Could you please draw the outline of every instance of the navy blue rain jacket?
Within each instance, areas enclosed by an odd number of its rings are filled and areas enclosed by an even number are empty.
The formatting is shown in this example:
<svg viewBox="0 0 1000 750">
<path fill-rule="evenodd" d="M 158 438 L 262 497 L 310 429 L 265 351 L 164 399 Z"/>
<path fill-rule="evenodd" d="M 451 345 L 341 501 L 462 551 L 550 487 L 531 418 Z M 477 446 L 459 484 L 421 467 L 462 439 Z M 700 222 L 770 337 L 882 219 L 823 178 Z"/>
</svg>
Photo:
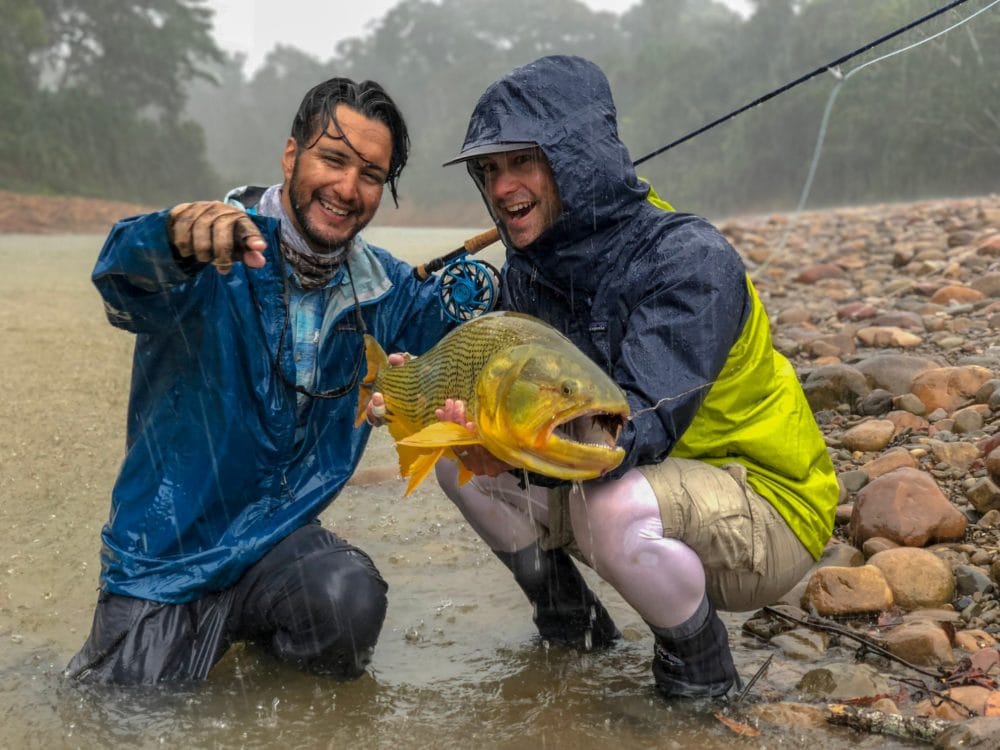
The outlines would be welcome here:
<svg viewBox="0 0 1000 750">
<path fill-rule="evenodd" d="M 304 440 L 296 447 L 296 394 L 273 370 L 280 335 L 286 337 L 280 365 L 289 383 L 296 380 L 279 270 L 277 220 L 253 216 L 268 243 L 266 266 L 253 270 L 237 262 L 226 277 L 203 265 L 178 263 L 167 241 L 165 211 L 123 220 L 112 229 L 92 273 L 112 325 L 137 334 L 127 426 L 127 451 L 113 493 L 110 517 L 102 532 L 102 588 L 113 593 L 177 604 L 229 586 L 285 536 L 314 519 L 331 502 L 357 467 L 370 432 L 369 426 L 353 427 L 358 405 L 357 387 L 340 399 L 310 401 Z M 388 351 L 423 353 L 451 328 L 437 299 L 437 281 L 416 282 L 408 265 L 369 245 L 364 252 L 352 252 L 349 261 L 368 332 Z M 343 267 L 331 304 L 335 311 L 321 337 L 314 390 L 336 389 L 348 382 L 364 346 L 355 322 L 354 297 Z"/>
<path fill-rule="evenodd" d="M 626 392 L 633 415 L 619 441 L 627 456 L 609 478 L 619 477 L 633 466 L 663 461 L 692 420 L 741 331 L 751 306 L 742 260 L 717 229 L 696 215 L 663 211 L 648 201 L 649 186 L 637 178 L 629 153 L 618 137 L 615 109 L 607 79 L 597 66 L 579 57 L 550 56 L 517 69 L 487 88 L 472 114 L 462 151 L 494 143 L 534 142 L 542 149 L 553 171 L 564 211 L 554 225 L 527 247 L 514 249 L 497 221 L 507 246 L 500 306 L 538 316 L 555 326 L 609 373 Z M 476 169 L 469 163 L 469 171 L 482 189 Z"/>
</svg>

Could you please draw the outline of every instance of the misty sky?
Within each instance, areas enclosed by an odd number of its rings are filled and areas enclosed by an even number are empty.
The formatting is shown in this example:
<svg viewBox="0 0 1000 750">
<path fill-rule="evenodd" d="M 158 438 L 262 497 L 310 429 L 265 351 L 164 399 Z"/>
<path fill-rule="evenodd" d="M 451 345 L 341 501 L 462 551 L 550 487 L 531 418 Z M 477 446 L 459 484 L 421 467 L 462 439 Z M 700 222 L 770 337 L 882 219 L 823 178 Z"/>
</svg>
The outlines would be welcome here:
<svg viewBox="0 0 1000 750">
<path fill-rule="evenodd" d="M 209 0 L 207 5 L 215 11 L 215 36 L 220 47 L 231 52 L 240 51 L 248 54 L 246 73 L 252 74 L 275 44 L 281 43 L 296 47 L 323 60 L 332 56 L 336 43 L 342 39 L 364 35 L 370 23 L 384 16 L 400 0 L 362 0 L 357 2 L 319 3 L 312 0 Z M 637 0 L 581 0 L 595 10 L 606 10 L 619 13 L 636 4 Z M 720 0 L 737 10 L 746 10 L 746 0 Z"/>
</svg>

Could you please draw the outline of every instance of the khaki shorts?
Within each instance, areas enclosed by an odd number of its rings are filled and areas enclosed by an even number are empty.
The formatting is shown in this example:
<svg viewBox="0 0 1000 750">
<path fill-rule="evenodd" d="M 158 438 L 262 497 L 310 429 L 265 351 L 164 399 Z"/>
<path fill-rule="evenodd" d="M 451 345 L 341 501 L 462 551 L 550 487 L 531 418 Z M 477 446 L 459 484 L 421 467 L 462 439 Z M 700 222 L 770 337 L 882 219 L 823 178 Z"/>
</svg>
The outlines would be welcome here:
<svg viewBox="0 0 1000 750">
<path fill-rule="evenodd" d="M 801 580 L 815 562 L 812 556 L 777 511 L 747 483 L 745 467 L 735 462 L 719 468 L 697 460 L 669 458 L 658 464 L 637 467 L 653 488 L 658 502 L 665 536 L 683 541 L 697 553 L 705 569 L 707 594 L 719 610 L 746 611 L 773 604 Z M 578 559 L 583 560 L 574 540 L 569 516 L 568 487 L 559 487 L 548 491 L 549 511 L 548 526 L 540 542 L 544 548 L 565 547 Z"/>
<path fill-rule="evenodd" d="M 719 468 L 697 460 L 669 458 L 658 464 L 637 467 L 653 488 L 658 501 L 665 536 L 683 541 L 698 554 L 705 568 L 708 594 L 717 608 L 730 611 L 745 611 L 774 603 L 797 583 L 813 565 L 814 559 L 779 513 L 747 483 L 746 468 L 736 462 Z"/>
</svg>

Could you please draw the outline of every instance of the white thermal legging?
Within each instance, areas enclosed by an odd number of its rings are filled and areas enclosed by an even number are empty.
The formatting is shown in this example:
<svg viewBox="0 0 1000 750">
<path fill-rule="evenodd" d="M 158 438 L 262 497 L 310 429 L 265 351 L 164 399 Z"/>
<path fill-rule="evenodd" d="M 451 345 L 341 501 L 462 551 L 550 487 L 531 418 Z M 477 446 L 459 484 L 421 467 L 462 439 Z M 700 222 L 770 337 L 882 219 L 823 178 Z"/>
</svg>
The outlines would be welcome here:
<svg viewBox="0 0 1000 750">
<path fill-rule="evenodd" d="M 700 559 L 692 549 L 679 540 L 664 537 L 657 500 L 649 483 L 641 473 L 633 469 L 617 480 L 588 482 L 574 488 L 569 497 L 569 511 L 573 533 L 583 557 L 600 576 L 615 588 L 626 602 L 649 624 L 661 628 L 671 628 L 685 622 L 695 614 L 705 595 L 705 575 Z M 457 467 L 454 462 L 443 460 L 437 463 L 437 479 L 443 491 L 457 506 L 471 526 L 493 550 L 513 553 L 538 541 L 549 520 L 547 490 L 540 487 L 519 488 L 516 478 L 507 473 L 495 478 L 478 476 L 459 488 L 457 481 Z"/>
</svg>

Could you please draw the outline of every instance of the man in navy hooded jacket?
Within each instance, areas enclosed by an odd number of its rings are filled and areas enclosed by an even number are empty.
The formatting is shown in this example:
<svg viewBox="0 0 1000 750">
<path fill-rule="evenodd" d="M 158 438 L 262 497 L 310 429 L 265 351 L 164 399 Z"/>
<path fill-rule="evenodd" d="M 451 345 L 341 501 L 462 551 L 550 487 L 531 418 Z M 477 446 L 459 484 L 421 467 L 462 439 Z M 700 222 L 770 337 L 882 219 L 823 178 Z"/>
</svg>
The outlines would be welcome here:
<svg viewBox="0 0 1000 750">
<path fill-rule="evenodd" d="M 739 684 L 724 625 L 715 609 L 746 610 L 773 603 L 793 586 L 819 557 L 831 533 L 838 490 L 831 460 L 792 366 L 772 346 L 767 316 L 739 256 L 716 228 L 697 216 L 672 211 L 636 176 L 629 153 L 618 137 L 615 109 L 607 79 L 597 66 L 579 57 L 551 56 L 517 68 L 488 87 L 473 111 L 458 162 L 465 162 L 507 246 L 500 306 L 540 317 L 562 331 L 624 389 L 632 414 L 617 443 L 626 452 L 622 464 L 601 479 L 546 491 L 539 476 L 526 483 L 478 448 L 457 455 L 479 477 L 459 487 L 454 463 L 440 462 L 437 475 L 442 487 L 513 575 L 534 605 L 534 621 L 544 639 L 582 648 L 608 647 L 618 635 L 614 622 L 582 579 L 567 550 L 592 567 L 647 622 L 654 636 L 653 676 L 659 690 L 668 697 L 717 697 Z M 465 423 L 461 403 L 446 403 L 439 416 Z"/>
<path fill-rule="evenodd" d="M 72 678 L 101 683 L 142 684 L 203 679 L 234 640 L 254 640 L 281 660 L 316 673 L 351 679 L 364 672 L 384 622 L 387 586 L 368 555 L 320 525 L 317 518 L 349 479 L 360 459 L 371 427 L 355 428 L 358 378 L 363 372 L 363 333 L 371 333 L 386 349 L 422 353 L 453 325 L 442 315 L 436 281 L 417 282 L 409 266 L 364 241 L 358 232 L 373 218 L 387 183 L 393 195 L 410 146 L 405 123 L 394 102 L 376 82 L 333 78 L 315 87 L 304 96 L 282 155 L 283 182 L 269 187 L 236 189 L 225 202 L 198 202 L 123 220 L 110 233 L 92 274 L 112 324 L 136 334 L 125 459 L 113 491 L 110 517 L 102 532 L 101 586 L 91 634 L 66 671 Z"/>
</svg>

